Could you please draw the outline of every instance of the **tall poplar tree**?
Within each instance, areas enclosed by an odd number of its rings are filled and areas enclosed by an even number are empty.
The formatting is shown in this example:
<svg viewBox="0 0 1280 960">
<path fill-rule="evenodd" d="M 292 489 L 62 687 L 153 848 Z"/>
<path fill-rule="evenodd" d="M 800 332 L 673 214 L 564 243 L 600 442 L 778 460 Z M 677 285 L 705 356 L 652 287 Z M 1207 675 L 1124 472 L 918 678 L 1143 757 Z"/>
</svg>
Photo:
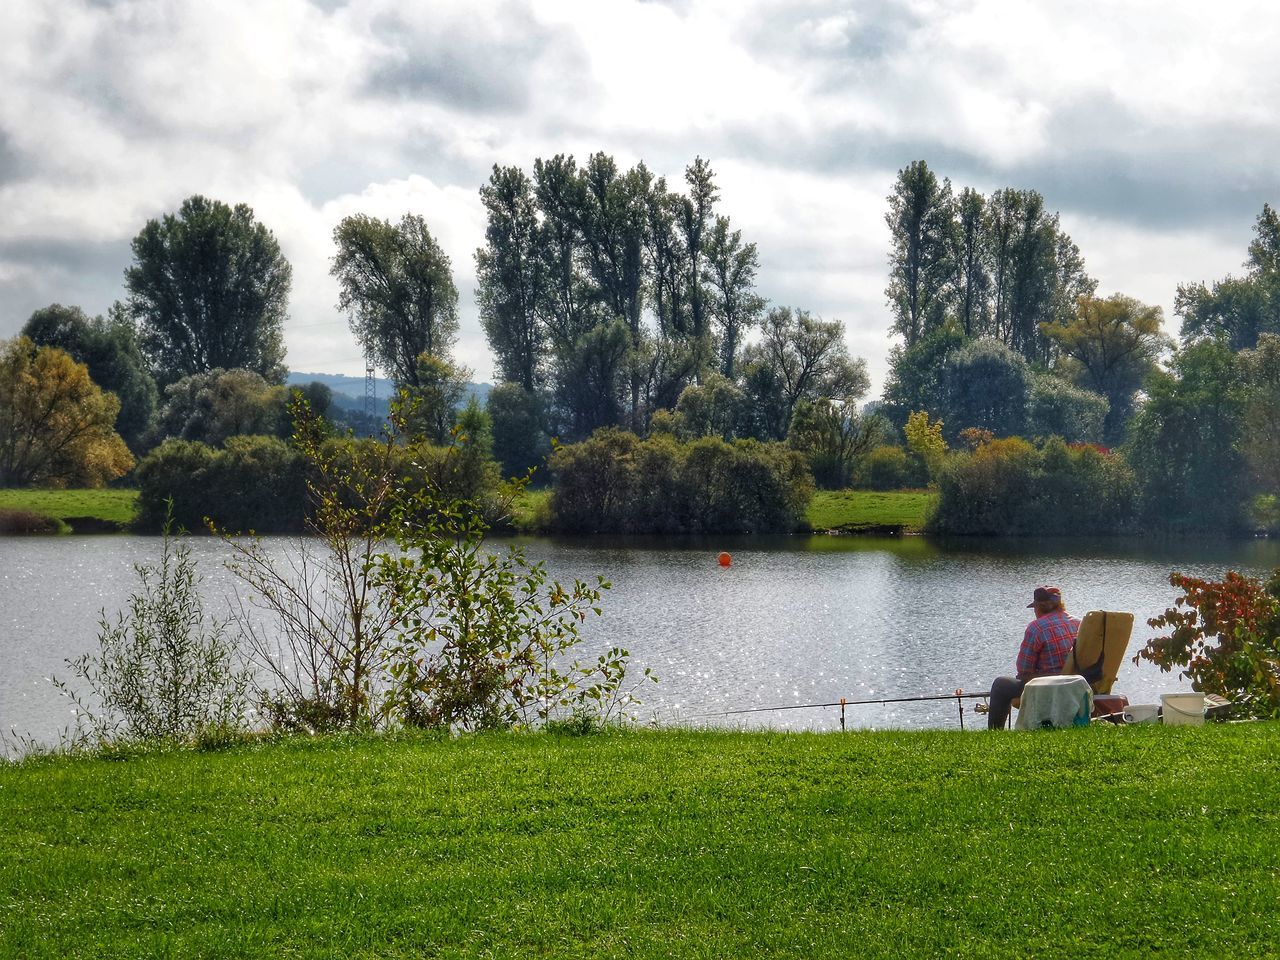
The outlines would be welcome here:
<svg viewBox="0 0 1280 960">
<path fill-rule="evenodd" d="M 925 161 L 919 160 L 899 171 L 893 191 L 888 197 L 889 209 L 884 218 L 892 236 L 889 257 L 890 281 L 885 293 L 894 315 L 893 329 L 903 336 L 908 347 L 944 320 L 947 302 L 947 287 L 953 270 L 948 241 L 951 222 L 951 187 L 948 179 L 940 183 Z"/>
</svg>

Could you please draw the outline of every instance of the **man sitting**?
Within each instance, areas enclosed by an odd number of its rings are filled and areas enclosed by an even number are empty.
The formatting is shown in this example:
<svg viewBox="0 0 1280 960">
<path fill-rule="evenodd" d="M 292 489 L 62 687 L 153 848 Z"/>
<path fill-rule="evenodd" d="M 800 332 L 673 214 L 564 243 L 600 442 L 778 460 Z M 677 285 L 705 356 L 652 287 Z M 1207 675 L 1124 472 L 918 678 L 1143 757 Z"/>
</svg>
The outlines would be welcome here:
<svg viewBox="0 0 1280 960">
<path fill-rule="evenodd" d="M 1016 662 L 1017 678 L 998 677 L 992 683 L 988 716 L 988 729 L 1001 729 L 1006 725 L 1013 700 L 1020 696 L 1027 681 L 1036 677 L 1059 675 L 1078 634 L 1081 621 L 1067 615 L 1059 588 L 1048 586 L 1035 588 L 1032 602 L 1027 608 L 1034 608 L 1037 617 L 1026 628 Z"/>
</svg>

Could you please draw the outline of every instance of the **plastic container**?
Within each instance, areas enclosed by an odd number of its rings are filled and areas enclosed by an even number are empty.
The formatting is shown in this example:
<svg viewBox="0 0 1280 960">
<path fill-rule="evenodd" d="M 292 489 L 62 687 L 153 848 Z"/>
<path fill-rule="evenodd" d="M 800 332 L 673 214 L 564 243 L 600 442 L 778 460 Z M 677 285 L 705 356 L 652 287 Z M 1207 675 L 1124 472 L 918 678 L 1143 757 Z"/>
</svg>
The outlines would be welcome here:
<svg viewBox="0 0 1280 960">
<path fill-rule="evenodd" d="M 1155 724 L 1159 722 L 1159 714 L 1160 706 L 1156 704 L 1130 704 L 1123 710 L 1123 718 L 1126 724 Z"/>
<path fill-rule="evenodd" d="M 1181 725 L 1199 726 L 1204 724 L 1205 702 L 1203 693 L 1179 693 L 1161 695 L 1163 724 L 1172 726 Z"/>
</svg>

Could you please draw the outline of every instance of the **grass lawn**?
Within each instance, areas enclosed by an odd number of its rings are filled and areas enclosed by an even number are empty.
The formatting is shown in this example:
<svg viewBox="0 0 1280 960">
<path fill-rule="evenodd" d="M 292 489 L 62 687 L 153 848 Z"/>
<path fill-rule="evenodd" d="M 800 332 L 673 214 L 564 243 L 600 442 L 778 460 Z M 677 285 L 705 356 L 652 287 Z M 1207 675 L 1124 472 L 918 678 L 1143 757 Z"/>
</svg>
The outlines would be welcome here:
<svg viewBox="0 0 1280 960">
<path fill-rule="evenodd" d="M 836 529 L 856 531 L 870 527 L 901 526 L 908 532 L 919 532 L 923 527 L 927 512 L 936 499 L 936 494 L 925 491 L 896 491 L 886 492 L 853 490 L 827 491 L 816 491 L 807 513 L 810 525 L 816 530 L 829 530 Z"/>
<path fill-rule="evenodd" d="M 1280 941 L 1280 725 L 1096 728 L 1035 734 L 947 732 L 816 734 L 634 732 L 586 737 L 494 735 L 446 739 L 321 738 L 203 753 L 153 753 L 125 759 L 40 759 L 0 769 L 0 955 L 17 957 L 254 956 L 304 957 L 1098 957 L 1271 957 Z"/>
<path fill-rule="evenodd" d="M 64 520 L 71 518 L 89 518 L 124 526 L 132 521 L 138 494 L 136 490 L 111 488 L 105 489 L 73 489 L 61 490 L 23 488 L 19 489 L 0 489 L 0 507 L 27 509 L 45 515 Z"/>
</svg>

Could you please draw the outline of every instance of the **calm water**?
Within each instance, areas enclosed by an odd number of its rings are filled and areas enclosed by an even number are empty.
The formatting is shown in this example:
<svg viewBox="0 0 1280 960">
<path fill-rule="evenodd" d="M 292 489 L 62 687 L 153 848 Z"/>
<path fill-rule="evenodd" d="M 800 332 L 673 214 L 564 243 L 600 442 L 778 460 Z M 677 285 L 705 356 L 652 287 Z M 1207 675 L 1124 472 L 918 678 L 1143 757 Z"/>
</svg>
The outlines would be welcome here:
<svg viewBox="0 0 1280 960">
<path fill-rule="evenodd" d="M 1144 622 L 1170 605 L 1176 595 L 1166 581 L 1170 569 L 1217 578 L 1229 567 L 1258 575 L 1280 564 L 1280 542 L 1150 544 L 1129 541 L 933 542 L 918 538 L 899 540 L 818 537 L 696 543 L 523 540 L 529 554 L 562 580 L 604 574 L 615 586 L 605 595 L 605 615 L 585 626 L 584 659 L 616 644 L 630 649 L 636 667 L 651 666 L 662 682 L 646 691 L 643 719 L 837 729 L 838 710 L 811 710 L 703 720 L 706 713 L 750 707 L 986 689 L 993 675 L 1012 672 L 1012 661 L 1029 613 L 1024 607 L 1035 584 L 1060 584 L 1070 610 L 1077 615 L 1091 609 L 1129 610 L 1138 617 L 1133 650 L 1152 632 Z M 114 615 L 137 584 L 132 564 L 153 561 L 160 543 L 152 537 L 0 538 L 0 729 L 49 741 L 72 720 L 69 706 L 49 687 L 49 675 L 68 676 L 64 661 L 94 647 L 100 610 Z M 856 726 L 957 726 L 955 703 L 850 707 L 849 723 Z M 215 540 L 193 539 L 210 611 L 226 612 L 237 584 L 221 566 L 226 549 Z M 1182 686 L 1176 676 L 1126 662 L 1116 689 L 1140 703 Z M 722 570 L 715 561 L 719 549 L 732 550 L 734 566 Z M 291 542 L 280 538 L 271 547 L 285 553 Z"/>
</svg>

